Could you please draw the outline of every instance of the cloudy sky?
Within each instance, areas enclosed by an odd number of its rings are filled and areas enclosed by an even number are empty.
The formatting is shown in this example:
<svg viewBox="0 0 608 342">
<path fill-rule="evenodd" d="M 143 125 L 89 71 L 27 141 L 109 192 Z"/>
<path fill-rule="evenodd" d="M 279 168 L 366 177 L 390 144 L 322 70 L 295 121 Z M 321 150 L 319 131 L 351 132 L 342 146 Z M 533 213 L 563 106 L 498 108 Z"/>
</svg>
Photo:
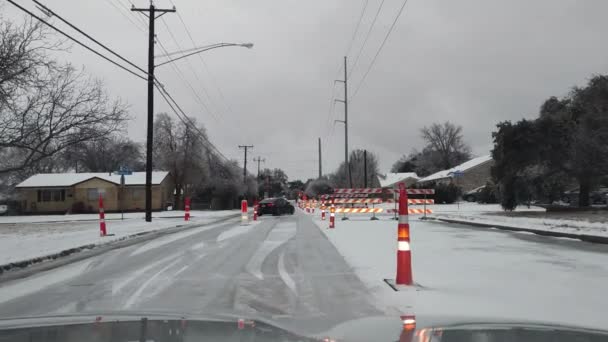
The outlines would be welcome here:
<svg viewBox="0 0 608 342">
<path fill-rule="evenodd" d="M 263 167 L 283 168 L 291 179 L 305 179 L 317 175 L 317 137 L 322 139 L 324 172 L 332 172 L 343 158 L 343 125 L 333 125 L 334 120 L 343 118 L 343 104 L 331 105 L 333 98 L 343 98 L 342 86 L 333 82 L 341 76 L 343 56 L 349 53 L 350 95 L 359 87 L 349 106 L 350 148 L 364 148 L 379 155 L 382 172 L 386 172 L 399 156 L 422 146 L 419 129 L 434 122 L 451 121 L 463 126 L 466 139 L 476 155 L 487 154 L 491 146 L 491 133 L 497 122 L 535 116 L 542 101 L 551 95 L 564 96 L 573 85 L 583 85 L 591 75 L 608 71 L 608 46 L 606 42 L 608 2 L 604 0 L 409 0 L 403 13 L 366 79 L 362 79 L 404 0 L 156 0 L 157 7 L 176 7 L 180 15 L 167 14 L 157 22 L 157 55 L 162 53 L 161 44 L 170 52 L 194 47 L 181 20 L 198 46 L 222 42 L 253 42 L 253 50 L 231 47 L 209 51 L 199 57 L 195 56 L 157 69 L 157 76 L 189 115 L 204 123 L 212 140 L 227 157 L 242 160 L 243 156 L 237 145 L 254 145 L 248 169 L 257 172 L 251 158 L 259 156 L 267 160 Z M 87 32 L 142 67 L 147 64 L 147 35 L 143 16 L 127 11 L 131 5 L 148 6 L 148 0 L 52 0 L 43 3 Z M 129 103 L 134 118 L 129 127 L 129 135 L 140 142 L 145 138 L 146 83 L 113 66 L 75 45 L 71 51 L 60 56 L 105 81 L 110 93 Z M 6 2 L 0 9 L 6 18 L 19 19 L 23 16 Z M 363 41 L 382 2 L 384 3 L 365 46 Z M 349 47 L 363 7 L 368 3 L 350 51 Z M 157 95 L 156 112 L 170 110 Z M 30 0 L 15 0 L 29 9 L 35 8 Z M 352 65 L 361 50 L 357 65 Z"/>
</svg>

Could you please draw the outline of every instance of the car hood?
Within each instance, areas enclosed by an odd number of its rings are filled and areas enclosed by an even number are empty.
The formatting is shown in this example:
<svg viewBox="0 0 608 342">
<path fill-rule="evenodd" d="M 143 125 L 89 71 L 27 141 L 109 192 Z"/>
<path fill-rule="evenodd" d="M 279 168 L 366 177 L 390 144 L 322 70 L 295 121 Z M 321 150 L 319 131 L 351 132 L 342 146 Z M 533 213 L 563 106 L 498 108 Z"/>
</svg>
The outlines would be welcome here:
<svg viewBox="0 0 608 342">
<path fill-rule="evenodd" d="M 608 341 L 608 332 L 599 330 L 538 322 L 489 321 L 462 317 L 456 318 L 418 317 L 414 315 L 369 317 L 344 322 L 325 332 L 307 332 L 298 325 L 289 325 L 252 318 L 222 315 L 193 316 L 158 313 L 139 313 L 116 313 L 35 317 L 28 317 L 0 320 L 0 341 L 36 341 L 42 336 L 42 341 L 142 341 L 200 341 L 204 340 L 221 341 L 382 341 L 443 342 L 478 341 L 490 342 L 497 341 L 551 341 L 555 342 L 568 341 Z"/>
</svg>

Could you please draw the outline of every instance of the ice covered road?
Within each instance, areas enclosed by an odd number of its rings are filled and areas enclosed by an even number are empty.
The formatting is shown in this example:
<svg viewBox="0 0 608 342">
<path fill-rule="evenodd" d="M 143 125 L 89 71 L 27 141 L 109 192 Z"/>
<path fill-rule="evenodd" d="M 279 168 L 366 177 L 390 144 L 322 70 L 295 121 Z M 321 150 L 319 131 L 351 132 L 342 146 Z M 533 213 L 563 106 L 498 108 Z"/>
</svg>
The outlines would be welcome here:
<svg viewBox="0 0 608 342">
<path fill-rule="evenodd" d="M 42 316 L 87 313 L 176 313 L 191 316 L 214 314 L 266 319 L 287 324 L 294 321 L 300 326 L 310 324 L 308 328 L 323 331 L 341 322 L 364 317 L 412 312 L 416 314 L 441 314 L 502 317 L 554 321 L 601 327 L 605 324 L 608 301 L 605 291 L 608 280 L 608 246 L 521 234 L 412 221 L 412 244 L 415 281 L 423 287 L 417 291 L 393 292 L 381 279 L 394 276 L 395 264 L 396 226 L 394 221 L 338 221 L 335 231 L 320 230 L 309 215 L 298 212 L 294 216 L 274 217 L 265 216 L 256 224 L 244 228 L 235 220 L 185 231 L 117 250 L 73 264 L 17 281 L 0 283 L 0 317 Z"/>
<path fill-rule="evenodd" d="M 242 227 L 237 219 L 166 236 L 144 243 L 117 250 L 30 278 L 7 284 L 0 284 L 0 317 L 44 316 L 88 312 L 96 313 L 135 312 L 159 312 L 195 315 L 218 314 L 247 317 L 259 317 L 273 320 L 322 321 L 327 328 L 337 322 L 380 313 L 371 302 L 365 287 L 335 248 L 307 216 L 298 214 L 280 217 L 263 216 L 258 223 Z"/>
</svg>

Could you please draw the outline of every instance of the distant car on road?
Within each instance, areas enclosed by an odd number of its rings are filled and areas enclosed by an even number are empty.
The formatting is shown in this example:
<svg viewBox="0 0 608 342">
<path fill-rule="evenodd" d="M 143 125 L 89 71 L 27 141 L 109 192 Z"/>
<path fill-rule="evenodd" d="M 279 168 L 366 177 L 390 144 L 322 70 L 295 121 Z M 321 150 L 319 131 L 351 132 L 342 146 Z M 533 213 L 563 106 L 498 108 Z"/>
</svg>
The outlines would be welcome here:
<svg viewBox="0 0 608 342">
<path fill-rule="evenodd" d="M 259 215 L 269 214 L 274 215 L 290 214 L 290 215 L 294 214 L 295 210 L 294 206 L 285 199 L 283 198 L 269 198 L 263 200 L 259 203 L 258 214 Z"/>
<path fill-rule="evenodd" d="M 0 204 L 0 215 L 4 215 L 7 214 L 8 210 L 8 206 L 5 204 Z"/>
</svg>

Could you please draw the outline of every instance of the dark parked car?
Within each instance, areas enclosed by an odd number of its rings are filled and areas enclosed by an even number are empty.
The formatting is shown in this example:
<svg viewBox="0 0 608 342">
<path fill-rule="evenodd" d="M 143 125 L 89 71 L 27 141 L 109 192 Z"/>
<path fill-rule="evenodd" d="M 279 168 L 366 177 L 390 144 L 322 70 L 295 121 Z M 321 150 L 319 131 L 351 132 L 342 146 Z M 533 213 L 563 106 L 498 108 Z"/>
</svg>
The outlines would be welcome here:
<svg viewBox="0 0 608 342">
<path fill-rule="evenodd" d="M 270 198 L 263 200 L 259 203 L 258 214 L 260 216 L 266 214 L 278 215 L 287 214 L 294 214 L 295 210 L 294 206 L 285 199 L 283 198 Z"/>
<path fill-rule="evenodd" d="M 466 201 L 469 202 L 475 202 L 479 201 L 481 193 L 485 188 L 485 186 L 481 186 L 481 187 L 476 188 L 464 194 L 462 198 Z"/>
<path fill-rule="evenodd" d="M 608 204 L 608 188 L 601 188 L 590 192 L 589 197 L 590 204 L 599 205 Z M 562 197 L 562 201 L 568 203 L 572 205 L 578 205 L 579 198 L 579 194 L 578 190 L 574 190 L 570 191 L 566 191 Z"/>
</svg>

